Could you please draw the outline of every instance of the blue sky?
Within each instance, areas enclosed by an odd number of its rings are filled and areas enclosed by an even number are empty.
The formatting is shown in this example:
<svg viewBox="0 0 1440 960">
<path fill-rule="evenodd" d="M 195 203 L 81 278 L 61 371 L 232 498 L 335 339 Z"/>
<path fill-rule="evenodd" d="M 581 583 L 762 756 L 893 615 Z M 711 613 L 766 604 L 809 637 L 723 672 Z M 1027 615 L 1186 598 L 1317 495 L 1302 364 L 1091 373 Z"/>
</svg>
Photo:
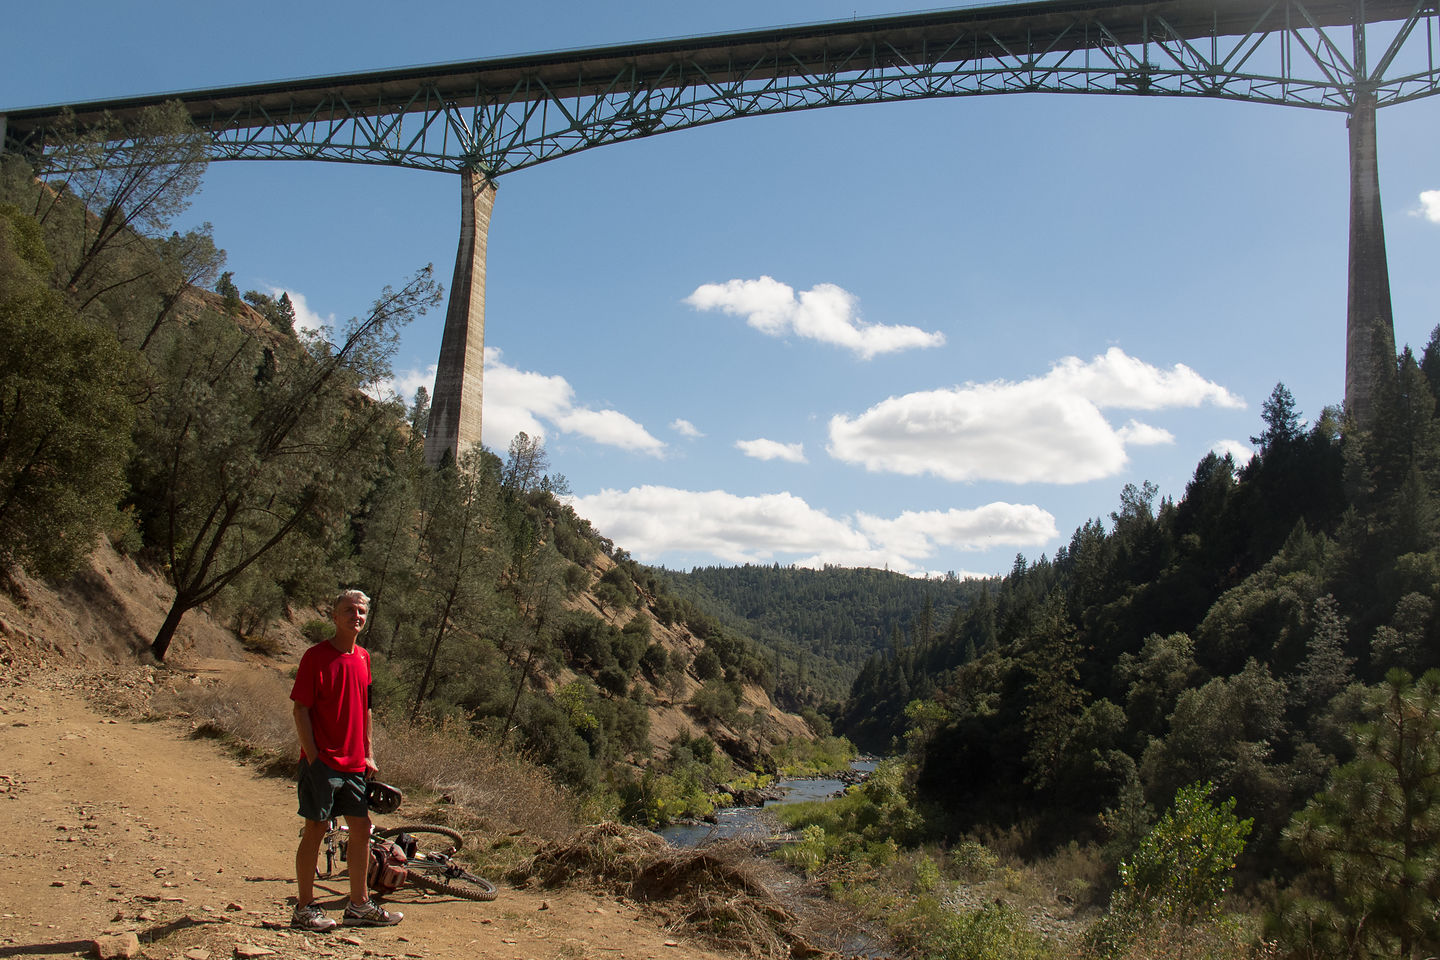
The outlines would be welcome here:
<svg viewBox="0 0 1440 960">
<path fill-rule="evenodd" d="M 568 476 L 579 512 L 641 561 L 675 567 L 748 562 L 865 564 L 910 572 L 1005 572 L 1016 554 L 1053 554 L 1088 517 L 1108 518 L 1125 484 L 1149 481 L 1176 498 L 1207 450 L 1246 451 L 1271 388 L 1284 381 L 1306 417 L 1343 398 L 1349 161 L 1343 115 L 1241 103 L 1030 94 L 849 107 L 735 121 L 582 153 L 501 178 L 488 245 L 485 444 L 502 455 L 516 429 L 543 435 L 554 470 Z M 0 109 L 923 10 L 892 0 L 833 2 L 426 4 L 278 4 L 49 2 L 6 11 L 8 56 L 0 61 Z M 315 321 L 343 322 L 428 262 L 448 286 L 459 227 L 459 183 L 449 175 L 332 163 L 214 163 L 182 226 L 210 220 L 241 290 L 288 290 Z M 1380 111 L 1380 165 L 1398 342 L 1424 346 L 1440 290 L 1440 100 Z M 407 397 L 433 377 L 444 311 L 413 324 L 396 359 L 396 387 Z"/>
</svg>

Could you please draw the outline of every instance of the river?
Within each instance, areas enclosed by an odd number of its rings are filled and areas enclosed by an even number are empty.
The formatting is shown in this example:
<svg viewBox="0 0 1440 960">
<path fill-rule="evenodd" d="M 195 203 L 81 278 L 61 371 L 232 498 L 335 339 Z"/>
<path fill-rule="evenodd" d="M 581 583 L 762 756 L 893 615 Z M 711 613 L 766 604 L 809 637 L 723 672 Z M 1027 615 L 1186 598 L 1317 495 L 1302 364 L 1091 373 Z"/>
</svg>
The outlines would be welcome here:
<svg viewBox="0 0 1440 960">
<path fill-rule="evenodd" d="M 660 829 L 659 834 L 673 845 L 681 847 L 692 847 L 711 840 L 740 837 L 760 840 L 769 837 L 774 829 L 761 814 L 767 808 L 785 804 L 827 799 L 845 788 L 846 782 L 835 778 L 803 779 L 783 778 L 776 783 L 785 792 L 781 799 L 770 801 L 763 807 L 730 807 L 717 810 L 717 823 L 688 823 L 674 824 Z M 876 760 L 857 760 L 850 763 L 851 769 L 868 774 L 875 769 Z"/>
</svg>

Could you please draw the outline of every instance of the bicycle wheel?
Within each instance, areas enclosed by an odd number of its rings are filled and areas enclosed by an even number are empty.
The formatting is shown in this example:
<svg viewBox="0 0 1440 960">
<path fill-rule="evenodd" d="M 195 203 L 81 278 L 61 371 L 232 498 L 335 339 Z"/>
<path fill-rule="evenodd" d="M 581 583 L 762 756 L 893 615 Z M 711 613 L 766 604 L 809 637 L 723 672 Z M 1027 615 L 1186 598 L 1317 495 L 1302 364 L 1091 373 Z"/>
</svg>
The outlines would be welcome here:
<svg viewBox="0 0 1440 960">
<path fill-rule="evenodd" d="M 418 844 L 418 852 L 443 852 L 452 853 L 458 851 L 463 845 L 463 837 L 459 832 L 447 827 L 428 824 L 417 824 L 401 827 L 389 828 L 375 831 L 374 835 L 381 838 L 392 839 L 402 833 L 414 837 Z M 443 837 L 449 843 L 442 843 L 437 839 Z"/>
<path fill-rule="evenodd" d="M 447 865 L 418 860 L 407 863 L 408 881 L 419 888 L 475 901 L 490 901 L 495 899 L 498 892 L 496 886 L 490 881 L 475 875 L 454 864 Z"/>
</svg>

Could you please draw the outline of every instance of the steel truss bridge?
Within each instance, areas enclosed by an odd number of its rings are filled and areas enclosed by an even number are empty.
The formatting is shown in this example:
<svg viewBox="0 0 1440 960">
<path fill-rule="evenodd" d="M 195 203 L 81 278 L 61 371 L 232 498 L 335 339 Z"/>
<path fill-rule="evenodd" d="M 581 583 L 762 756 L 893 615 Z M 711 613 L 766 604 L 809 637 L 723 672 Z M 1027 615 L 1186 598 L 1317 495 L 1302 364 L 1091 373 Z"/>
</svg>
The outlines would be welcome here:
<svg viewBox="0 0 1440 960">
<path fill-rule="evenodd" d="M 1375 110 L 1440 93 L 1440 0 L 1055 0 L 1007 4 L 252 85 L 0 113 L 5 146 L 44 156 L 51 129 L 66 111 L 83 125 L 109 114 L 122 122 L 148 106 L 178 98 L 211 139 L 210 156 L 218 160 L 316 160 L 386 165 L 462 174 L 461 241 L 440 358 L 427 454 L 433 461 L 478 441 L 483 323 L 484 252 L 497 177 L 587 149 L 750 116 L 855 104 L 1013 93 L 1109 94 L 1230 99 L 1331 111 L 1349 115 L 1352 172 L 1346 402 L 1363 423 L 1377 388 L 1393 368 L 1394 342 L 1376 160 Z"/>
</svg>

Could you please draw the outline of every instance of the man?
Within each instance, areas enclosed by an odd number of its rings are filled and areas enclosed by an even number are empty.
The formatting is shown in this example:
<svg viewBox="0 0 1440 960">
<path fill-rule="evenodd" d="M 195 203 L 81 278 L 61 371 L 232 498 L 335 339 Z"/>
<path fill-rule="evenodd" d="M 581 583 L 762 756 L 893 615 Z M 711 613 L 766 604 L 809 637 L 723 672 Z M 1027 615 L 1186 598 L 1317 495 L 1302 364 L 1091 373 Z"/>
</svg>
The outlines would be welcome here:
<svg viewBox="0 0 1440 960">
<path fill-rule="evenodd" d="M 336 632 L 328 641 L 315 644 L 302 657 L 291 694 L 294 720 L 302 752 L 298 782 L 299 813 L 306 821 L 296 855 L 297 900 L 290 924 L 296 929 L 324 932 L 338 925 L 314 903 L 314 885 L 319 849 L 331 819 L 344 817 L 348 830 L 349 900 L 341 919 L 349 926 L 387 926 L 399 923 L 403 914 L 382 908 L 370 899 L 366 881 L 371 825 L 366 797 L 366 780 L 379 772 L 373 758 L 369 702 L 371 682 L 369 654 L 356 643 L 368 615 L 368 596 L 358 590 L 346 590 L 337 597 L 331 610 Z"/>
</svg>

